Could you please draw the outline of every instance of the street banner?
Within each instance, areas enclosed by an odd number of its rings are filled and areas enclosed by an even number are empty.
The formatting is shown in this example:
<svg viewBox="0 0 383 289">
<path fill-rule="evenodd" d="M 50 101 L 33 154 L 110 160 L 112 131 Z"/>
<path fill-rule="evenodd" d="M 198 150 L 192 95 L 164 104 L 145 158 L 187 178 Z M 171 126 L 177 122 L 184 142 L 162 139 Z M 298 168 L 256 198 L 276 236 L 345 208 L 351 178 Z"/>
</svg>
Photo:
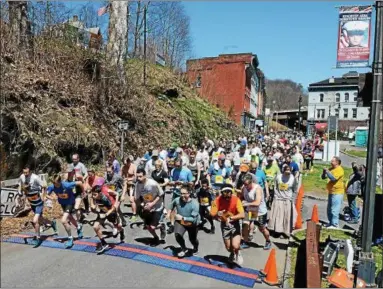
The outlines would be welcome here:
<svg viewBox="0 0 383 289">
<path fill-rule="evenodd" d="M 365 67 L 369 66 L 370 46 L 371 22 L 372 6 L 343 6 L 339 8 L 338 46 L 337 53 L 337 68 L 352 68 Z"/>
</svg>

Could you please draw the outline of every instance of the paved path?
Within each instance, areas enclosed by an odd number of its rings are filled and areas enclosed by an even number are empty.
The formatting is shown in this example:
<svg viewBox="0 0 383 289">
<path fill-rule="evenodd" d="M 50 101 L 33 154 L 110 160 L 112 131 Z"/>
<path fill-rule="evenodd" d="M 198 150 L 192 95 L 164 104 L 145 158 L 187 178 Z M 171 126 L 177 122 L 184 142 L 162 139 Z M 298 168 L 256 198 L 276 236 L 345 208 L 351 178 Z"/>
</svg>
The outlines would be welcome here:
<svg viewBox="0 0 383 289">
<path fill-rule="evenodd" d="M 103 255 L 99 256 L 84 252 L 68 251 L 41 247 L 34 249 L 30 246 L 5 243 L 1 243 L 1 287 L 22 287 L 26 286 L 41 287 L 157 287 L 165 288 L 186 287 L 216 288 L 221 287 L 240 287 L 233 284 L 193 274 L 121 258 Z M 228 256 L 222 242 L 219 228 L 214 235 L 203 232 L 199 232 L 200 248 L 199 257 L 212 254 Z M 243 266 L 254 269 L 263 269 L 270 251 L 264 251 L 262 247 L 257 248 L 250 248 L 243 251 L 244 261 Z M 277 264 L 278 273 L 280 277 L 284 269 L 287 240 L 276 239 L 273 243 L 273 247 L 277 249 Z M 126 237 L 126 242 L 140 244 L 135 238 L 151 237 L 149 233 L 141 228 L 130 229 L 128 225 L 125 229 Z M 170 245 L 176 245 L 174 234 L 166 236 L 166 244 L 158 246 L 163 248 Z M 264 246 L 264 238 L 258 231 L 254 239 L 260 246 Z M 84 235 L 94 237 L 94 233 L 89 225 L 84 225 Z M 60 235 L 64 235 L 62 226 L 60 223 Z M 255 287 L 263 287 L 268 285 L 256 284 Z M 123 211 L 131 211 L 126 206 Z M 187 247 L 191 247 L 187 240 Z"/>
</svg>

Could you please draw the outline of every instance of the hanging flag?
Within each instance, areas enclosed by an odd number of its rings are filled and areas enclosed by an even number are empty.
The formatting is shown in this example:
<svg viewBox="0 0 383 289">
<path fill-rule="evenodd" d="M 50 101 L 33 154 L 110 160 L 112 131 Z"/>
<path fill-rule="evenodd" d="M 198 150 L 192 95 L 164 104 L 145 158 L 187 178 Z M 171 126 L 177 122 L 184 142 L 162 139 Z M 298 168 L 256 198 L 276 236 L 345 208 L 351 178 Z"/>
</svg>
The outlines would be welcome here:
<svg viewBox="0 0 383 289">
<path fill-rule="evenodd" d="M 339 10 L 338 46 L 337 53 L 337 68 L 350 68 L 365 67 L 369 66 L 370 46 L 371 18 L 372 6 L 342 6 Z"/>
<path fill-rule="evenodd" d="M 98 16 L 101 16 L 107 13 L 108 12 L 109 4 L 105 6 L 98 9 Z"/>
</svg>

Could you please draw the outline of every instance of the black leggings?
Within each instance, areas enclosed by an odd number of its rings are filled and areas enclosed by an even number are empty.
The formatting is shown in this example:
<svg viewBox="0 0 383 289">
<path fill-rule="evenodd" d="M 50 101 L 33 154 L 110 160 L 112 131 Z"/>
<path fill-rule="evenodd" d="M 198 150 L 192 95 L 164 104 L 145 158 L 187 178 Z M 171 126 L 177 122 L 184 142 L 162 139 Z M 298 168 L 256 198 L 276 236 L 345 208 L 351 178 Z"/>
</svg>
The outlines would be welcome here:
<svg viewBox="0 0 383 289">
<path fill-rule="evenodd" d="M 186 231 L 188 232 L 189 240 L 193 246 L 193 250 L 198 250 L 199 244 L 199 242 L 197 238 L 198 232 L 198 227 L 196 226 L 185 226 L 181 225 L 177 220 L 174 227 L 175 236 L 177 243 L 181 246 L 182 250 L 186 250 L 186 247 L 184 237 L 183 237 Z"/>
<path fill-rule="evenodd" d="M 214 225 L 214 222 L 212 217 L 206 206 L 201 206 L 200 204 L 200 207 L 199 212 L 202 219 L 202 224 L 205 224 L 207 220 L 210 224 L 213 229 Z"/>
<path fill-rule="evenodd" d="M 310 165 L 311 167 L 313 162 L 312 158 L 308 158 L 310 159 L 305 159 L 306 169 L 306 170 L 310 170 Z"/>
</svg>

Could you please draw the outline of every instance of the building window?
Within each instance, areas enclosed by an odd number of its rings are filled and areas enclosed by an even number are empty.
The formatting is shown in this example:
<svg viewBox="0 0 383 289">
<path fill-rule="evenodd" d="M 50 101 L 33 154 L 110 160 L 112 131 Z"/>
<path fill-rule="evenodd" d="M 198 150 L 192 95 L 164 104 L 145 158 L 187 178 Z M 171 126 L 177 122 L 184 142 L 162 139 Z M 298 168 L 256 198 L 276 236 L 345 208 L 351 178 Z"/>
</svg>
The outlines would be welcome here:
<svg viewBox="0 0 383 289">
<path fill-rule="evenodd" d="M 344 113 L 344 118 L 348 118 L 348 109 L 343 109 Z"/>
<path fill-rule="evenodd" d="M 325 117 L 325 109 L 317 109 L 317 119 L 324 119 Z"/>
<path fill-rule="evenodd" d="M 352 115 L 353 113 L 352 117 L 354 118 L 357 118 L 357 109 L 355 108 L 352 109 Z"/>
<path fill-rule="evenodd" d="M 358 97 L 358 93 L 356 92 L 353 93 L 354 97 L 354 101 L 357 102 Z"/>
<path fill-rule="evenodd" d="M 324 100 L 324 94 L 320 94 L 320 102 L 323 102 Z"/>
<path fill-rule="evenodd" d="M 336 102 L 338 102 L 339 104 L 340 100 L 340 93 L 336 93 Z"/>
<path fill-rule="evenodd" d="M 196 87 L 199 88 L 201 87 L 201 76 L 198 76 L 195 84 Z"/>
<path fill-rule="evenodd" d="M 339 117 L 339 109 L 335 109 L 335 116 L 338 117 Z"/>
<path fill-rule="evenodd" d="M 345 102 L 349 102 L 349 93 L 345 93 Z"/>
</svg>

